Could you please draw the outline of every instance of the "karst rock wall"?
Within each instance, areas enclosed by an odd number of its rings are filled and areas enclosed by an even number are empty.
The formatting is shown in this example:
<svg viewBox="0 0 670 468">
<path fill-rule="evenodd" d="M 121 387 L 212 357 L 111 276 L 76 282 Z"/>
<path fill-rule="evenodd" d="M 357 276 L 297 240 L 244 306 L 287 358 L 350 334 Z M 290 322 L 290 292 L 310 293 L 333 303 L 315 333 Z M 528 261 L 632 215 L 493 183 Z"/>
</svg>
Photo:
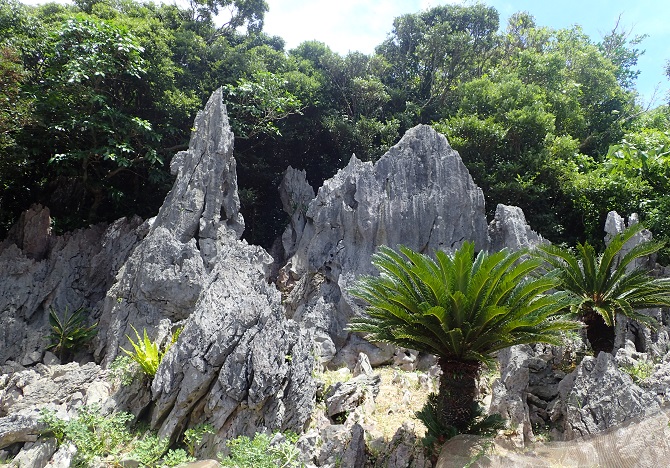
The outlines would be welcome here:
<svg viewBox="0 0 670 468">
<path fill-rule="evenodd" d="M 303 201 L 291 204 L 304 209 L 304 221 L 297 230 L 293 225 L 285 236 L 294 251 L 279 279 L 285 278 L 286 314 L 306 326 L 314 329 L 322 360 L 330 366 L 353 365 L 360 351 L 369 353 L 373 365 L 389 360 L 393 350 L 375 347 L 346 331 L 346 324 L 358 307 L 346 291 L 358 275 L 375 273 L 369 259 L 377 247 L 383 245 L 395 246 L 402 244 L 421 252 L 431 253 L 438 249 L 450 250 L 459 247 L 463 241 L 473 240 L 477 249 L 487 249 L 489 244 L 482 191 L 475 184 L 457 152 L 452 149 L 444 136 L 423 124 L 409 130 L 400 141 L 375 163 L 362 162 L 353 156 L 347 166 L 324 183 L 313 200 L 306 207 Z"/>
</svg>

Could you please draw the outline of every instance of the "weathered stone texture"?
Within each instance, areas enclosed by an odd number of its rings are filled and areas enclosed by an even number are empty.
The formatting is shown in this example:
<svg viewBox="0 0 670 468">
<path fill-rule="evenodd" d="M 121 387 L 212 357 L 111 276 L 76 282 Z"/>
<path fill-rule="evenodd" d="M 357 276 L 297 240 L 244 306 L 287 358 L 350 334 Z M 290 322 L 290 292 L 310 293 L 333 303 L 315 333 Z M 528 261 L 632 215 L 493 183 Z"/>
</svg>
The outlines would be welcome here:
<svg viewBox="0 0 670 468">
<path fill-rule="evenodd" d="M 59 236 L 51 236 L 49 229 L 49 214 L 47 208 L 33 207 L 11 230 L 18 235 L 11 234 L 0 246 L 0 365 L 12 360 L 26 366 L 42 361 L 50 332 L 48 318 L 50 307 L 63 316 L 66 310 L 70 313 L 81 306 L 89 310 L 91 324 L 95 318 L 107 291 L 113 283 L 116 273 L 146 232 L 139 217 L 129 220 L 121 219 L 109 225 L 102 224 L 79 230 Z"/>
<path fill-rule="evenodd" d="M 402 139 L 374 164 L 361 162 L 354 156 L 346 167 L 325 182 L 307 208 L 305 225 L 294 255 L 290 258 L 287 268 L 291 270 L 290 276 L 300 278 L 286 301 L 287 314 L 304 324 L 315 328 L 322 360 L 335 367 L 344 363 L 353 366 L 360 351 L 369 354 L 373 366 L 391 360 L 392 350 L 380 353 L 343 329 L 357 307 L 346 291 L 358 275 L 375 273 L 369 258 L 378 246 L 402 244 L 419 251 L 430 253 L 437 249 L 453 249 L 466 240 L 473 240 L 478 249 L 487 248 L 488 242 L 483 193 L 474 183 L 458 154 L 449 145 L 446 139 L 428 126 L 420 125 L 409 130 Z"/>
</svg>

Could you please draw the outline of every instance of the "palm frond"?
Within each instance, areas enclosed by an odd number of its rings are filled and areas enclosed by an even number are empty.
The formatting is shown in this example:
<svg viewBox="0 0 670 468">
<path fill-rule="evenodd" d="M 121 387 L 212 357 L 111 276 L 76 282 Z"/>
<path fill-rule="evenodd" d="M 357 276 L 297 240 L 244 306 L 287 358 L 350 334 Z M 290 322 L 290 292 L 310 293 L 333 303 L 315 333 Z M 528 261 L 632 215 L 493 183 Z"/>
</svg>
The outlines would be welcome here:
<svg viewBox="0 0 670 468">
<path fill-rule="evenodd" d="M 665 279 L 661 280 L 652 278 L 647 271 L 639 268 L 631 269 L 634 260 L 650 255 L 659 250 L 664 244 L 652 241 L 643 242 L 633 247 L 627 253 L 622 254 L 624 246 L 644 228 L 640 225 L 636 224 L 612 238 L 601 256 L 596 256 L 595 249 L 587 243 L 577 246 L 578 257 L 567 250 L 556 246 L 542 245 L 533 254 L 545 261 L 553 270 L 550 274 L 560 280 L 559 288 L 572 294 L 576 300 L 572 305 L 573 310 L 582 315 L 587 315 L 592 311 L 600 315 L 607 326 L 613 327 L 618 313 L 652 327 L 656 325 L 652 318 L 638 312 L 639 309 L 670 306 L 670 280 Z"/>
<path fill-rule="evenodd" d="M 426 350 L 448 360 L 478 361 L 491 359 L 492 353 L 505 347 L 532 339 L 541 342 L 558 342 L 561 329 L 578 327 L 577 322 L 551 320 L 553 316 L 568 309 L 571 303 L 567 294 L 546 294 L 556 283 L 556 278 L 531 276 L 543 263 L 542 259 L 524 256 L 526 251 L 512 252 L 505 250 L 491 254 L 483 251 L 475 255 L 473 242 L 467 242 L 451 254 L 437 252 L 434 259 L 401 246 L 399 253 L 383 246 L 373 257 L 373 262 L 380 272 L 380 277 L 362 277 L 350 290 L 351 294 L 367 302 L 366 315 L 352 319 L 348 329 L 362 333 L 372 341 L 382 341 L 419 350 Z"/>
</svg>

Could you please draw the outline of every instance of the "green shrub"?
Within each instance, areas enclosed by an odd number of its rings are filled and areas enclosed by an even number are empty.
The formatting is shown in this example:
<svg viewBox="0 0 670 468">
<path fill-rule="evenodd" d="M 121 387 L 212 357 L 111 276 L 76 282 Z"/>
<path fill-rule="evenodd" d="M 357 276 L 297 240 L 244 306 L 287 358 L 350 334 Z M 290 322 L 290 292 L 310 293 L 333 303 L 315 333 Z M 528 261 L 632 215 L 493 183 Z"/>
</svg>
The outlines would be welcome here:
<svg viewBox="0 0 670 468">
<path fill-rule="evenodd" d="M 41 421 L 48 427 L 47 432 L 51 432 L 59 443 L 67 441 L 71 442 L 77 447 L 77 452 L 73 461 L 73 467 L 89 467 L 96 457 L 118 459 L 120 454 L 126 450 L 133 438 L 126 425 L 134 418 L 131 414 L 122 412 L 105 415 L 101 414 L 100 407 L 96 406 L 85 406 L 78 408 L 78 417 L 66 422 L 57 417 L 54 412 L 46 409 L 41 410 Z"/>
<path fill-rule="evenodd" d="M 295 444 L 298 438 L 297 434 L 289 433 L 284 434 L 287 440 L 274 445 L 270 445 L 271 437 L 266 434 L 259 433 L 255 435 L 253 440 L 246 436 L 241 436 L 231 440 L 227 441 L 227 445 L 230 450 L 230 455 L 220 460 L 222 467 L 227 468 L 275 468 L 280 467 L 291 468 L 303 466 L 299 459 L 300 453 Z"/>
<path fill-rule="evenodd" d="M 110 371 L 110 377 L 114 380 L 118 380 L 122 386 L 126 386 L 130 385 L 139 371 L 139 368 L 135 360 L 134 360 L 129 356 L 126 355 L 122 356 L 117 356 L 111 364 L 109 369 Z"/>
<path fill-rule="evenodd" d="M 53 307 L 49 310 L 49 321 L 51 328 L 51 332 L 49 337 L 50 343 L 46 349 L 53 349 L 58 354 L 61 362 L 74 351 L 90 342 L 97 333 L 97 323 L 89 326 L 85 326 L 86 316 L 86 309 L 81 307 L 69 313 L 67 305 L 62 318 Z"/>
<path fill-rule="evenodd" d="M 644 384 L 647 379 L 653 374 L 654 370 L 654 363 L 649 361 L 639 361 L 635 363 L 636 364 L 623 366 L 622 369 L 624 371 L 632 377 L 633 381 L 637 384 Z"/>
<path fill-rule="evenodd" d="M 201 424 L 186 430 L 183 437 L 184 443 L 187 447 L 189 455 L 194 456 L 196 450 L 202 442 L 203 437 L 207 434 L 215 434 L 214 428 L 208 424 Z"/>
<path fill-rule="evenodd" d="M 85 406 L 78 409 L 78 416 L 68 421 L 60 419 L 53 410 L 42 409 L 40 420 L 47 428 L 43 433 L 51 435 L 56 439 L 59 445 L 65 442 L 70 442 L 76 446 L 77 450 L 72 466 L 77 467 L 89 467 L 97 460 L 108 466 L 119 466 L 123 459 L 135 460 L 143 467 L 171 467 L 196 460 L 183 449 L 169 450 L 169 439 L 162 439 L 156 434 L 147 430 L 129 429 L 129 423 L 133 418 L 132 414 L 121 412 L 103 415 L 99 406 Z"/>
</svg>

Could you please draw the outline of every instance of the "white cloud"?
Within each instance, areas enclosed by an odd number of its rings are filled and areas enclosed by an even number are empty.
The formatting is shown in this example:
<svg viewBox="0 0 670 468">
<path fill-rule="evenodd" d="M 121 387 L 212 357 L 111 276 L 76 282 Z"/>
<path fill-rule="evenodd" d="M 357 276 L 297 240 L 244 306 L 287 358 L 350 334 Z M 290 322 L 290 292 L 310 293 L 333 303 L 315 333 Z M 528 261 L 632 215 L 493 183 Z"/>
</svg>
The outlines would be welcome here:
<svg viewBox="0 0 670 468">
<path fill-rule="evenodd" d="M 307 40 L 317 40 L 323 42 L 337 52 L 344 53 L 357 50 L 366 53 L 371 53 L 385 38 L 391 32 L 394 18 L 403 14 L 421 11 L 426 0 L 373 0 L 369 1 L 353 0 L 314 0 L 307 2 L 303 0 L 269 0 L 269 11 L 266 15 L 264 29 L 266 33 L 283 37 L 287 44 L 288 50 Z M 445 1 L 437 0 L 437 4 Z"/>
</svg>

